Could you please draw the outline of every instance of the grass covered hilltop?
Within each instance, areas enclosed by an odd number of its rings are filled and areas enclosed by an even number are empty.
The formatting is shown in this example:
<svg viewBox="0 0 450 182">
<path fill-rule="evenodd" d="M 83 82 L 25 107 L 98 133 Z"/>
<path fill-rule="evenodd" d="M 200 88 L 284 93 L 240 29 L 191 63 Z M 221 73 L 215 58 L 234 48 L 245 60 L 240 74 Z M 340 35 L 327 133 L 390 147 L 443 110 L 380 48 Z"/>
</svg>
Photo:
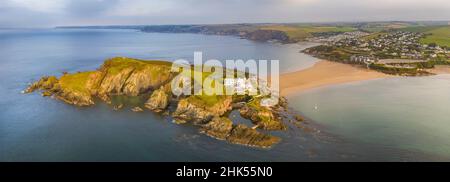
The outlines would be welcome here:
<svg viewBox="0 0 450 182">
<path fill-rule="evenodd" d="M 29 93 L 40 90 L 43 96 L 50 96 L 76 106 L 93 106 L 98 99 L 111 105 L 116 109 L 120 109 L 127 104 L 132 107 L 134 111 L 139 112 L 145 109 L 171 117 L 180 124 L 189 123 L 199 127 L 200 132 L 212 137 L 232 143 L 266 148 L 278 143 L 281 139 L 266 132 L 276 130 L 287 130 L 283 118 L 287 119 L 295 124 L 303 120 L 298 116 L 293 117 L 288 114 L 286 100 L 282 97 L 278 105 L 271 107 L 263 107 L 259 103 L 263 96 L 236 95 L 230 96 L 223 95 L 205 96 L 185 96 L 175 97 L 170 90 L 171 82 L 178 73 L 171 72 L 171 62 L 161 61 L 147 61 L 118 57 L 107 60 L 98 70 L 70 74 L 66 73 L 59 78 L 52 76 L 47 76 L 32 84 L 24 92 Z M 228 116 L 232 110 L 238 110 L 242 117 L 252 121 L 253 126 L 234 123 Z M 133 102 L 124 102 L 127 100 L 133 100 Z"/>
</svg>

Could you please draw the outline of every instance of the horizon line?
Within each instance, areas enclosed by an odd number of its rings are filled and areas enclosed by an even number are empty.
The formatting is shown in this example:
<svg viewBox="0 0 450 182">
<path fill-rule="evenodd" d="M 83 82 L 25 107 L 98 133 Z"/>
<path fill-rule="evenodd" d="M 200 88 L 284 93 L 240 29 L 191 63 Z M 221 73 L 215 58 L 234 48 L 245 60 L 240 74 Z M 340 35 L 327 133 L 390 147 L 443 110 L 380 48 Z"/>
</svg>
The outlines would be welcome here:
<svg viewBox="0 0 450 182">
<path fill-rule="evenodd" d="M 392 22 L 409 23 L 432 22 L 440 22 L 444 23 L 445 21 L 450 26 L 450 20 L 388 20 L 358 21 L 354 21 L 348 20 L 350 21 L 324 21 L 302 22 L 250 22 L 244 23 L 246 22 L 234 23 L 184 23 L 162 24 L 107 24 L 103 25 L 99 24 L 83 25 L 60 25 L 45 27 L 0 27 L 0 29 L 42 29 L 55 28 L 78 27 L 100 27 L 121 26 L 125 27 L 132 26 L 159 26 L 182 25 L 232 25 L 247 24 L 251 25 L 264 24 L 323 24 L 354 23 L 387 23 Z"/>
</svg>

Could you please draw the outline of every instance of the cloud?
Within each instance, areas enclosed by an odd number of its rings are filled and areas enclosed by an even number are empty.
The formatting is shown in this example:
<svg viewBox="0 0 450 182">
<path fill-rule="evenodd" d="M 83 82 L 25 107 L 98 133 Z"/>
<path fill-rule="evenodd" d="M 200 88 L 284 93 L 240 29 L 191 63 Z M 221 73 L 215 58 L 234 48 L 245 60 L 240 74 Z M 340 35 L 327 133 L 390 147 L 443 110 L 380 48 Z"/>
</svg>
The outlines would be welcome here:
<svg viewBox="0 0 450 182">
<path fill-rule="evenodd" d="M 112 8 L 118 7 L 120 8 L 122 6 L 118 6 L 119 0 L 70 0 L 66 5 L 65 9 L 67 14 L 77 17 L 86 17 L 102 15 L 107 11 L 111 9 Z"/>
<path fill-rule="evenodd" d="M 28 11 L 36 12 L 49 13 L 53 13 L 62 12 L 68 0 L 4 0 L 4 2 L 2 2 L 3 6 L 6 7 L 14 9 L 14 8 L 27 10 Z"/>
<path fill-rule="evenodd" d="M 165 14 L 173 13 L 177 9 L 183 6 L 184 2 L 182 1 L 177 2 L 172 0 L 163 0 L 165 1 L 157 0 L 119 0 L 115 6 L 108 10 L 108 15 L 115 16 L 145 16 L 158 15 L 162 13 Z"/>
<path fill-rule="evenodd" d="M 234 0 L 2 0 L 0 7 L 0 26 L 38 26 L 77 25 L 133 24 L 179 24 L 202 23 L 231 23 L 254 22 L 289 22 L 346 21 L 415 20 L 450 20 L 450 1 L 446 0 L 353 0 Z"/>
</svg>

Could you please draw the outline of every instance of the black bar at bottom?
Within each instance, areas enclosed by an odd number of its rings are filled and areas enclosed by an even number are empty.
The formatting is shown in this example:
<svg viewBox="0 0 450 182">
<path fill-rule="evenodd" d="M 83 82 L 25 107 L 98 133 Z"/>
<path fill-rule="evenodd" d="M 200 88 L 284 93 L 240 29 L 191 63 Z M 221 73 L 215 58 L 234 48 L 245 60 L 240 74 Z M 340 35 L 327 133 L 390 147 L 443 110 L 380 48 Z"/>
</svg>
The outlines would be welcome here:
<svg viewBox="0 0 450 182">
<path fill-rule="evenodd" d="M 161 163 L 156 163 L 0 163 L 0 177 L 84 177 L 88 178 L 93 177 L 119 178 L 124 177 L 136 177 L 152 179 L 156 177 L 179 179 L 187 178 L 206 179 L 222 179 L 245 178 L 263 178 L 274 179 L 288 177 L 316 176 L 318 178 L 342 176 L 348 174 L 360 174 L 376 177 L 395 174 L 396 175 L 404 174 L 409 176 L 419 174 L 424 174 L 424 172 L 432 172 L 435 174 L 446 174 L 450 168 L 450 163 Z"/>
</svg>

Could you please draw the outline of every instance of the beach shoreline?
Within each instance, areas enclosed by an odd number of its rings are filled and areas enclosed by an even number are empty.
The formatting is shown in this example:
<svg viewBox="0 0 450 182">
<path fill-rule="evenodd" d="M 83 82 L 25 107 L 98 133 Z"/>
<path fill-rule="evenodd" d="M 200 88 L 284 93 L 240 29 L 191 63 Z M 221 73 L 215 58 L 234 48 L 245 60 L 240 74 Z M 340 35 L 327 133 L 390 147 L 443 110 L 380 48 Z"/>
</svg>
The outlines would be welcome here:
<svg viewBox="0 0 450 182">
<path fill-rule="evenodd" d="M 450 74 L 450 66 L 444 65 L 436 65 L 435 68 L 429 70 L 427 70 L 431 73 L 439 75 L 442 74 Z"/>
<path fill-rule="evenodd" d="M 331 61 L 321 60 L 315 64 L 311 67 L 303 70 L 287 73 L 280 75 L 280 91 L 281 95 L 286 96 L 303 92 L 310 89 L 345 83 L 355 82 L 360 81 L 380 79 L 384 78 L 395 77 L 395 76 L 386 74 L 379 72 L 355 66 Z"/>
</svg>

